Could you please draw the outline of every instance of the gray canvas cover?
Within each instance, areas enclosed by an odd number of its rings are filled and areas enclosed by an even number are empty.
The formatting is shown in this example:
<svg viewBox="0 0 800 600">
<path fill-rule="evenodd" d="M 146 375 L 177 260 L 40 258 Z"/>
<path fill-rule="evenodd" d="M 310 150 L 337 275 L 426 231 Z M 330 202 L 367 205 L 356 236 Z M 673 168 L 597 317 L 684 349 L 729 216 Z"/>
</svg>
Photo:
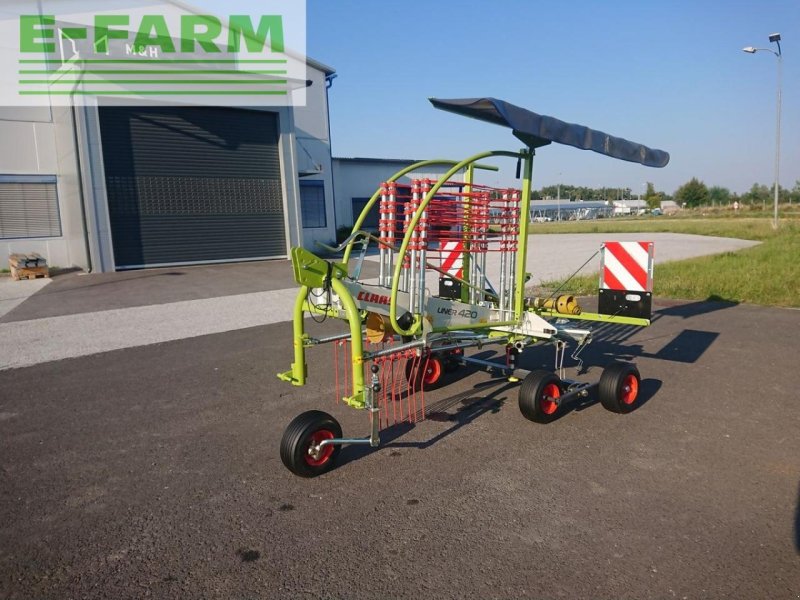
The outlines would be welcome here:
<svg viewBox="0 0 800 600">
<path fill-rule="evenodd" d="M 552 117 L 541 115 L 507 102 L 494 98 L 443 99 L 430 98 L 430 101 L 436 108 L 511 128 L 515 136 L 531 148 L 536 148 L 554 142 L 596 152 L 611 157 L 652 167 L 663 167 L 667 165 L 670 157 L 667 152 L 655 149 L 576 124 L 568 123 Z"/>
</svg>

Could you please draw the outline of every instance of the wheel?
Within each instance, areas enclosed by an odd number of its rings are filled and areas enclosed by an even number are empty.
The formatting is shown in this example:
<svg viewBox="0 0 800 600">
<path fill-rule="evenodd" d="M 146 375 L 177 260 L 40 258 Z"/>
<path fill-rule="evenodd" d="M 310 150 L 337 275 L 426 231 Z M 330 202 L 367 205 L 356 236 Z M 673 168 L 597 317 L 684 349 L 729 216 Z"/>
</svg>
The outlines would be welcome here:
<svg viewBox="0 0 800 600">
<path fill-rule="evenodd" d="M 302 477 L 314 477 L 326 472 L 332 468 L 341 449 L 340 445 L 326 445 L 316 454 L 312 454 L 311 449 L 325 439 L 342 438 L 341 426 L 332 416 L 322 411 L 312 410 L 298 415 L 288 426 L 284 432 L 280 446 L 280 454 L 283 464 L 293 473 Z"/>
<path fill-rule="evenodd" d="M 607 410 L 617 413 L 628 413 L 634 410 L 638 405 L 640 386 L 641 381 L 639 372 L 635 365 L 628 363 L 612 363 L 603 370 L 599 384 L 599 397 L 602 404 Z"/>
<path fill-rule="evenodd" d="M 562 395 L 562 382 L 556 374 L 543 370 L 536 370 L 528 374 L 522 382 L 519 393 L 519 404 L 520 410 L 525 417 L 532 421 L 540 423 L 550 423 L 559 416 L 559 406 L 557 399 Z"/>
<path fill-rule="evenodd" d="M 409 360 L 406 364 L 406 376 L 410 385 L 427 390 L 434 389 L 440 385 L 442 380 L 445 369 L 442 359 L 436 355 L 432 355 L 416 360 Z M 411 381 L 413 377 L 416 381 Z"/>
</svg>

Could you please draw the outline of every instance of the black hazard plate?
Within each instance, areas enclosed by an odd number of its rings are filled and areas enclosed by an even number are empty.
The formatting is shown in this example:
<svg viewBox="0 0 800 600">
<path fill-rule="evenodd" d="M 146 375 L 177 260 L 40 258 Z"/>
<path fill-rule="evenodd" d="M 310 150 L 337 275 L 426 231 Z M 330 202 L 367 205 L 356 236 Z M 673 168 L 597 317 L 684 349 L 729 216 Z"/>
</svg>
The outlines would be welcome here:
<svg viewBox="0 0 800 600">
<path fill-rule="evenodd" d="M 631 291 L 604 289 L 600 289 L 598 299 L 598 311 L 600 314 L 630 317 L 637 318 L 650 319 L 652 310 L 652 292 L 647 292 Z"/>
</svg>

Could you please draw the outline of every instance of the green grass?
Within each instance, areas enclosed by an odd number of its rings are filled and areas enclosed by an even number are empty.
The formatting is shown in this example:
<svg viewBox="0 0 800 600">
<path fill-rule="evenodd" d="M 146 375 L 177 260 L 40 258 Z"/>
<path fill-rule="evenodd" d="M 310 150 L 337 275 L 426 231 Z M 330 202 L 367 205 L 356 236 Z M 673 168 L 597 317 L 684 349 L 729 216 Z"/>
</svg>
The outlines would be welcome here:
<svg viewBox="0 0 800 600">
<path fill-rule="evenodd" d="M 531 225 L 531 234 L 574 233 L 628 233 L 665 232 L 739 238 L 760 241 L 772 238 L 775 234 L 769 219 L 745 217 L 723 218 L 682 217 L 678 218 L 657 217 L 623 219 L 619 218 L 584 221 L 565 221 Z M 790 220 L 789 224 L 797 222 Z"/>
<path fill-rule="evenodd" d="M 669 232 L 732 237 L 761 241 L 759 246 L 734 252 L 655 265 L 654 276 L 654 296 L 693 300 L 721 300 L 790 307 L 800 307 L 800 220 L 783 220 L 778 231 L 774 231 L 767 218 L 683 218 L 675 219 L 659 217 L 650 219 L 610 220 L 558 223 L 549 223 L 542 227 L 533 227 L 533 233 L 570 233 Z M 598 278 L 597 274 L 574 277 L 563 290 L 583 295 L 593 295 L 597 292 Z M 545 282 L 544 287 L 556 287 L 561 282 Z"/>
</svg>

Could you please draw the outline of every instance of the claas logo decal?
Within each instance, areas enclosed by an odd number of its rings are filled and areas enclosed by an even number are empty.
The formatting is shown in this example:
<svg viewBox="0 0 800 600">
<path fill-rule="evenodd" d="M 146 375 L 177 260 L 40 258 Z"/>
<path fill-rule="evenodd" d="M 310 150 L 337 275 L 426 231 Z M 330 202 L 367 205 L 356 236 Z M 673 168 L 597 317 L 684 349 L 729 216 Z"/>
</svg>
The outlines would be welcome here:
<svg viewBox="0 0 800 600">
<path fill-rule="evenodd" d="M 357 300 L 363 301 L 369 303 L 386 305 L 390 305 L 390 297 L 388 296 L 372 293 L 361 291 L 357 295 Z"/>
</svg>

